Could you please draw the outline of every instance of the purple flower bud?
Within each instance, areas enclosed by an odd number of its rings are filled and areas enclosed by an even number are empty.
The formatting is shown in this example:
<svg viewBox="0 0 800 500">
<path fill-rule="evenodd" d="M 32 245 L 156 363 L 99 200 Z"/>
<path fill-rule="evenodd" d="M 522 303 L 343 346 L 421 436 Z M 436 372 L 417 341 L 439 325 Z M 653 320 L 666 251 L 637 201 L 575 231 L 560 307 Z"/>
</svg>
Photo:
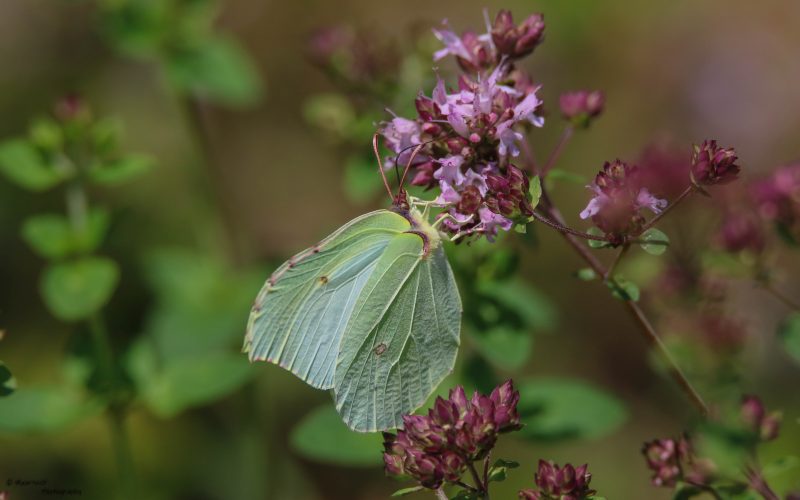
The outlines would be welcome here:
<svg viewBox="0 0 800 500">
<path fill-rule="evenodd" d="M 63 122 L 68 122 L 80 119 L 83 120 L 88 120 L 90 117 L 90 111 L 84 100 L 78 94 L 69 94 L 58 100 L 55 105 L 53 113 L 54 113 L 55 117 Z"/>
<path fill-rule="evenodd" d="M 514 24 L 512 14 L 507 10 L 501 10 L 497 15 L 491 30 L 492 40 L 499 53 L 512 59 L 516 59 L 529 54 L 541 43 L 543 39 L 545 26 L 542 14 L 537 13 L 530 16 L 518 26 Z"/>
<path fill-rule="evenodd" d="M 763 441 L 769 441 L 774 439 L 778 436 L 782 416 L 778 411 L 767 415 L 766 410 L 761 400 L 757 396 L 751 395 L 745 395 L 742 400 L 741 407 L 741 418 L 745 425 Z"/>
<path fill-rule="evenodd" d="M 729 213 L 726 216 L 715 238 L 717 244 L 724 250 L 728 252 L 735 253 L 741 252 L 746 250 L 757 254 L 763 251 L 765 244 L 765 238 L 760 223 L 753 218 L 743 213 Z"/>
<path fill-rule="evenodd" d="M 735 163 L 738 158 L 733 148 L 722 148 L 718 146 L 715 140 L 706 140 L 700 145 L 695 145 L 693 151 L 692 157 L 691 178 L 693 183 L 699 186 L 708 186 L 718 184 L 724 184 L 732 181 L 736 179 L 740 170 L 740 166 Z"/>
<path fill-rule="evenodd" d="M 666 439 L 659 439 L 646 443 L 643 447 L 642 452 L 644 455 L 648 466 L 653 473 L 651 480 L 655 486 L 673 487 L 683 476 L 681 466 L 682 462 L 688 460 L 690 455 L 690 451 L 689 442 L 683 438 L 677 440 L 668 438 Z"/>
<path fill-rule="evenodd" d="M 452 451 L 445 451 L 441 456 L 441 460 L 442 468 L 445 480 L 449 482 L 455 482 L 459 480 L 465 469 L 465 463 L 462 457 L 458 454 Z"/>
<path fill-rule="evenodd" d="M 570 464 L 560 468 L 555 462 L 540 460 L 535 478 L 535 482 L 539 489 L 539 493 L 531 490 L 523 490 L 527 496 L 522 496 L 524 492 L 520 492 L 520 498 L 555 499 L 561 500 L 566 499 L 582 500 L 595 494 L 595 490 L 590 489 L 591 474 L 587 472 L 589 466 L 585 464 L 577 468 Z"/>
<path fill-rule="evenodd" d="M 513 381 L 510 379 L 493 390 L 490 397 L 494 405 L 494 424 L 500 432 L 504 432 L 518 430 L 521 428 L 519 415 L 516 408 L 519 400 L 519 392 L 514 389 Z"/>
<path fill-rule="evenodd" d="M 520 490 L 518 493 L 518 497 L 523 500 L 539 500 L 542 498 L 538 492 L 532 489 L 527 489 L 525 490 Z"/>
<path fill-rule="evenodd" d="M 766 219 L 775 223 L 783 234 L 800 242 L 800 189 L 800 164 L 778 168 L 772 175 L 753 184 L 750 189 L 751 194 L 758 207 L 759 214 Z"/>
<path fill-rule="evenodd" d="M 434 455 L 427 454 L 417 449 L 409 449 L 406 453 L 404 463 L 404 467 L 407 472 L 424 487 L 432 489 L 436 489 L 440 487 L 444 479 L 444 470 L 442 465 L 438 458 Z"/>
<path fill-rule="evenodd" d="M 403 463 L 407 446 L 398 440 L 398 436 L 392 433 L 383 432 L 384 442 L 384 452 L 383 457 L 385 466 L 385 470 L 388 475 L 397 476 L 401 476 L 405 474 Z"/>
<path fill-rule="evenodd" d="M 583 127 L 588 127 L 592 119 L 600 115 L 604 109 L 605 99 L 603 92 L 599 91 L 588 91 L 582 90 L 580 91 L 566 92 L 561 94 L 559 101 L 562 116 L 576 126 Z"/>
</svg>

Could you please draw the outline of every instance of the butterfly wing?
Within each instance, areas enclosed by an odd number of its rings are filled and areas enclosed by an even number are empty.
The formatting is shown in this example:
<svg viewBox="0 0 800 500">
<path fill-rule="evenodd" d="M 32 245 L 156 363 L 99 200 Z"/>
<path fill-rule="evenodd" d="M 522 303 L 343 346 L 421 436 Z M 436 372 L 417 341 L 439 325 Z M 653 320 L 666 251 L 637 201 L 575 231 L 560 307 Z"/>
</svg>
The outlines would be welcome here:
<svg viewBox="0 0 800 500">
<path fill-rule="evenodd" d="M 417 234 L 406 233 L 394 236 L 378 261 L 356 304 L 341 344 L 336 366 L 334 394 L 337 409 L 350 429 L 367 432 L 395 428 L 402 426 L 402 415 L 410 413 L 423 404 L 437 386 L 453 369 L 459 344 L 461 305 L 459 293 L 451 270 L 441 245 L 426 256 L 422 238 Z"/>
<path fill-rule="evenodd" d="M 410 223 L 402 216 L 387 210 L 379 210 L 361 216 L 349 222 L 317 245 L 297 254 L 279 268 L 267 281 L 258 295 L 251 311 L 243 351 L 249 353 L 250 361 L 265 360 L 280 365 L 316 388 L 329 389 L 333 387 L 335 364 L 342 335 L 362 290 L 389 244 L 396 236 L 409 229 Z"/>
</svg>

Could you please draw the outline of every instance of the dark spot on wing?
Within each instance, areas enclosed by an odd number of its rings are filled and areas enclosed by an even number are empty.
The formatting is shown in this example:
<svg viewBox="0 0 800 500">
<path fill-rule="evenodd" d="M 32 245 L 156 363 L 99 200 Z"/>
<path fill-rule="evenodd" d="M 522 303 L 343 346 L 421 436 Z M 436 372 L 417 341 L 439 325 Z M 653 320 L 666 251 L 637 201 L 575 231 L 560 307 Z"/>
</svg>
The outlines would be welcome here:
<svg viewBox="0 0 800 500">
<path fill-rule="evenodd" d="M 384 343 L 380 343 L 375 347 L 374 352 L 377 356 L 383 355 L 382 354 L 387 350 L 387 346 Z"/>
<path fill-rule="evenodd" d="M 323 285 L 328 283 L 329 279 L 327 276 L 320 276 L 319 279 L 320 284 L 322 284 Z"/>
</svg>

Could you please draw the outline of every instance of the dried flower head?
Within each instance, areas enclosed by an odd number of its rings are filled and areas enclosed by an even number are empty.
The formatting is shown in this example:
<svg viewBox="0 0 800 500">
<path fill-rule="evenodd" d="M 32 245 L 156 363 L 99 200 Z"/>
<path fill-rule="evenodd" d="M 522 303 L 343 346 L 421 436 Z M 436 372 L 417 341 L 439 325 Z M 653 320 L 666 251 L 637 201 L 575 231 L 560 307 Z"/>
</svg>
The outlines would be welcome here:
<svg viewBox="0 0 800 500">
<path fill-rule="evenodd" d="M 733 148 L 723 148 L 718 146 L 716 140 L 706 140 L 700 145 L 695 145 L 692 154 L 691 179 L 694 184 L 700 186 L 707 186 L 728 183 L 736 179 L 740 171 L 740 166 L 736 164 L 737 157 Z"/>
<path fill-rule="evenodd" d="M 690 442 L 684 437 L 677 439 L 670 438 L 658 439 L 645 443 L 642 450 L 648 467 L 653 473 L 651 481 L 656 486 L 672 487 L 684 477 L 684 466 L 690 459 L 691 451 Z"/>
</svg>

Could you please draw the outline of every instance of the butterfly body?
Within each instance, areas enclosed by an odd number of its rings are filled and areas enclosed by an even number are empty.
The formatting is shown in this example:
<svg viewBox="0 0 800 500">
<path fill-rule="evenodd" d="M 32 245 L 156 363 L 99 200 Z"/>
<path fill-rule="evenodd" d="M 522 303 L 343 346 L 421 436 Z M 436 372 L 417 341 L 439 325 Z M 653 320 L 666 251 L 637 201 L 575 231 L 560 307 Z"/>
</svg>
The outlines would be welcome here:
<svg viewBox="0 0 800 500">
<path fill-rule="evenodd" d="M 345 422 L 354 430 L 371 431 L 395 428 L 401 425 L 401 416 L 418 408 L 453 367 L 459 343 L 461 305 L 457 288 L 438 233 L 416 209 L 396 208 L 392 210 L 378 210 L 356 218 L 316 245 L 297 254 L 284 264 L 268 279 L 253 305 L 243 349 L 252 361 L 263 360 L 278 364 L 318 389 L 332 389 L 337 409 Z"/>
</svg>

